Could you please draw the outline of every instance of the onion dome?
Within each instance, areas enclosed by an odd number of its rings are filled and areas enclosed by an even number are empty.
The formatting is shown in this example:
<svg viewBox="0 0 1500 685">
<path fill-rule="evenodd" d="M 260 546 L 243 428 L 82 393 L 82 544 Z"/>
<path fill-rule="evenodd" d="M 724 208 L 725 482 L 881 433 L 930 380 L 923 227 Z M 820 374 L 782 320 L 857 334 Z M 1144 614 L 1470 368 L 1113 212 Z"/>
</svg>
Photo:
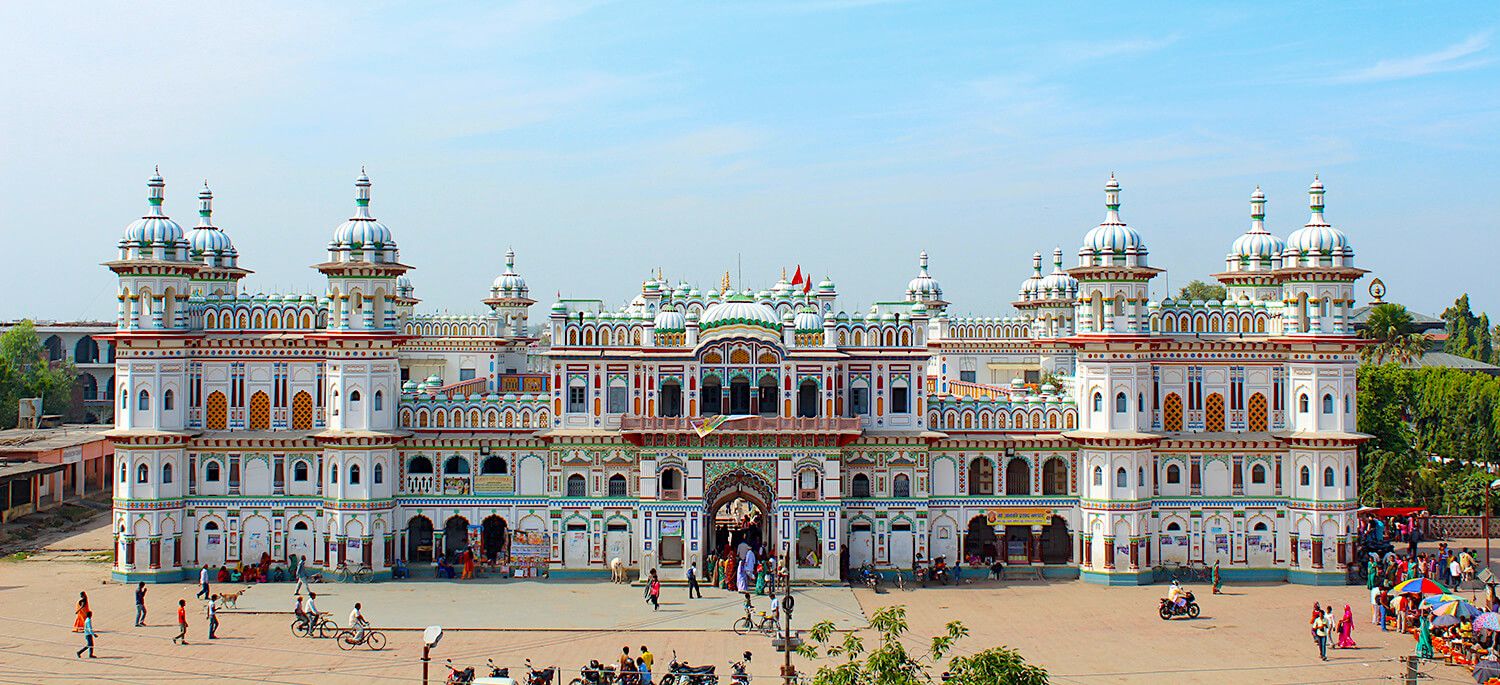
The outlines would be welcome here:
<svg viewBox="0 0 1500 685">
<path fill-rule="evenodd" d="M 1264 193 L 1258 185 L 1251 196 L 1251 215 L 1252 221 L 1249 229 L 1235 240 L 1227 257 L 1227 270 L 1232 271 L 1255 271 L 1279 268 L 1286 245 L 1285 241 L 1264 229 L 1265 206 L 1266 202 Z"/>
<path fill-rule="evenodd" d="M 166 215 L 162 206 L 164 199 L 164 181 L 159 174 L 159 167 L 148 182 L 148 209 L 145 215 L 128 225 L 119 245 L 121 249 L 138 248 L 143 251 L 155 248 L 164 248 L 164 253 L 159 258 L 170 260 L 182 259 L 187 248 L 182 227 Z"/>
<path fill-rule="evenodd" d="M 928 272 L 928 255 L 924 250 L 919 253 L 919 274 L 908 283 L 906 294 L 906 301 L 942 301 L 942 289 L 938 282 Z"/>
<path fill-rule="evenodd" d="M 1324 217 L 1324 188 L 1320 180 L 1316 177 L 1309 189 L 1310 219 L 1304 227 L 1294 232 L 1288 237 L 1283 257 L 1287 266 L 1352 266 L 1353 252 L 1344 233 L 1330 225 Z"/>
<path fill-rule="evenodd" d="M 361 174 L 356 181 L 356 210 L 354 215 L 336 228 L 329 249 L 333 254 L 333 261 L 354 261 L 395 262 L 398 258 L 397 246 L 390 229 L 371 215 L 369 209 L 371 183 L 362 167 Z"/>
<path fill-rule="evenodd" d="M 706 331 L 714 328 L 737 325 L 757 327 L 772 331 L 779 331 L 780 323 L 775 311 L 768 305 L 754 301 L 752 296 L 740 293 L 728 295 L 725 300 L 709 306 L 705 311 L 701 319 L 701 328 Z"/>
<path fill-rule="evenodd" d="M 684 331 L 686 327 L 686 318 L 683 313 L 677 310 L 675 306 L 667 305 L 662 308 L 656 315 L 654 321 L 655 330 L 659 332 L 675 332 Z"/>
<path fill-rule="evenodd" d="M 1037 297 L 1041 299 L 1055 300 L 1060 299 L 1076 299 L 1078 291 L 1078 280 L 1063 270 L 1063 253 L 1061 247 L 1056 247 L 1053 252 L 1053 270 L 1049 275 L 1043 278 L 1038 288 Z"/>
<path fill-rule="evenodd" d="M 1042 280 L 1041 271 L 1041 256 L 1040 252 L 1034 252 L 1032 259 L 1032 274 L 1026 279 L 1022 283 L 1019 290 L 1019 296 L 1022 301 L 1027 301 L 1035 299 Z"/>
<path fill-rule="evenodd" d="M 828 293 L 830 294 L 835 292 L 835 285 L 831 278 L 825 276 L 825 277 L 822 281 L 818 283 L 816 287 L 819 293 Z"/>
<path fill-rule="evenodd" d="M 398 297 L 407 298 L 413 297 L 414 293 L 414 285 L 409 276 L 404 275 L 397 278 L 397 284 L 396 288 Z"/>
<path fill-rule="evenodd" d="M 506 270 L 493 280 L 491 292 L 494 298 L 503 298 L 522 299 L 528 298 L 529 290 L 523 277 L 517 274 L 515 270 L 515 252 L 511 249 L 507 249 L 505 256 Z"/>
<path fill-rule="evenodd" d="M 794 321 L 795 331 L 799 333 L 806 333 L 821 332 L 823 329 L 823 318 L 816 307 L 809 304 L 806 304 L 799 308 Z"/>
<path fill-rule="evenodd" d="M 199 222 L 187 236 L 190 257 L 196 261 L 201 261 L 208 267 L 236 267 L 237 253 L 228 235 L 212 223 L 212 194 L 206 181 L 198 196 L 200 201 Z"/>
<path fill-rule="evenodd" d="M 1147 248 L 1139 233 L 1125 224 L 1119 215 L 1120 185 L 1112 173 L 1105 187 L 1107 213 L 1104 221 L 1086 234 L 1079 252 L 1081 266 L 1114 264 L 1116 259 L 1123 257 L 1125 266 L 1146 266 Z"/>
</svg>

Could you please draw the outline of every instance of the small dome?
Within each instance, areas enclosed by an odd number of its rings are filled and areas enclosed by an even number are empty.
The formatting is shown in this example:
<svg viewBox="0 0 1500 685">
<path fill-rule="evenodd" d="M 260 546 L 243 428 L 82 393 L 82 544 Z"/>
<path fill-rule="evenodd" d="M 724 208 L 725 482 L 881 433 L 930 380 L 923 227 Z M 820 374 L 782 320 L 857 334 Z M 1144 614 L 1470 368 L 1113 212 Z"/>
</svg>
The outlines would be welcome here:
<svg viewBox="0 0 1500 685">
<path fill-rule="evenodd" d="M 200 205 L 199 222 L 187 236 L 191 258 L 196 261 L 201 261 L 208 266 L 236 266 L 237 253 L 228 234 L 212 224 L 212 194 L 206 182 L 199 194 Z"/>
<path fill-rule="evenodd" d="M 831 293 L 835 291 L 835 285 L 830 278 L 826 277 L 817 285 L 817 290 L 821 293 Z"/>
<path fill-rule="evenodd" d="M 1079 285 L 1077 279 L 1066 273 L 1063 269 L 1063 253 L 1059 246 L 1053 250 L 1053 269 L 1051 273 L 1042 279 L 1038 287 L 1037 295 L 1038 299 L 1047 299 L 1051 300 L 1076 298 Z"/>
<path fill-rule="evenodd" d="M 1087 265 L 1100 259 L 1120 255 L 1127 256 L 1126 266 L 1145 266 L 1145 257 L 1147 249 L 1141 236 L 1137 231 L 1125 224 L 1119 215 L 1119 201 L 1120 185 L 1112 174 L 1105 187 L 1107 213 L 1104 221 L 1086 234 L 1079 252 L 1080 264 Z"/>
<path fill-rule="evenodd" d="M 1289 266 L 1300 264 L 1306 266 L 1352 266 L 1353 252 L 1345 234 L 1328 223 L 1324 217 L 1324 188 L 1316 177 L 1309 190 L 1309 201 L 1312 214 L 1306 225 L 1294 232 L 1288 237 L 1282 260 Z"/>
<path fill-rule="evenodd" d="M 158 172 L 148 180 L 148 209 L 147 213 L 127 226 L 121 241 L 120 247 L 164 247 L 168 250 L 165 256 L 168 260 L 177 258 L 175 250 L 186 247 L 183 230 L 179 224 L 168 217 L 164 212 L 162 206 L 164 199 L 164 181 Z"/>
<path fill-rule="evenodd" d="M 507 249 L 505 256 L 506 270 L 492 282 L 492 296 L 496 297 L 517 298 L 526 298 L 529 292 L 525 279 L 515 272 L 515 252 L 511 249 Z"/>
<path fill-rule="evenodd" d="M 550 311 L 555 314 L 566 314 L 568 310 L 566 304 L 560 301 L 558 301 L 551 306 Z"/>
<path fill-rule="evenodd" d="M 1036 298 L 1036 294 L 1040 287 L 1042 281 L 1041 270 L 1041 252 L 1034 252 L 1032 259 L 1032 274 L 1023 281 L 1019 289 L 1019 296 L 1022 301 L 1028 301 Z"/>
<path fill-rule="evenodd" d="M 796 332 L 803 333 L 820 332 L 823 328 L 823 318 L 816 307 L 805 305 L 800 308 L 795 317 L 794 327 Z"/>
<path fill-rule="evenodd" d="M 925 250 L 919 253 L 919 273 L 907 284 L 906 297 L 907 301 L 924 301 L 929 302 L 942 300 L 942 290 L 940 284 L 928 273 L 928 256 Z"/>
<path fill-rule="evenodd" d="M 676 332 L 685 330 L 686 326 L 686 317 L 674 307 L 670 305 L 662 308 L 656 315 L 654 322 L 655 329 L 659 332 Z"/>
<path fill-rule="evenodd" d="M 1227 267 L 1229 271 L 1251 271 L 1268 270 L 1280 267 L 1286 244 L 1282 239 L 1268 232 L 1264 227 L 1265 205 L 1265 195 L 1258 185 L 1251 196 L 1251 227 L 1235 240 L 1227 257 Z"/>
<path fill-rule="evenodd" d="M 744 325 L 759 327 L 772 331 L 779 331 L 780 323 L 774 310 L 768 305 L 756 302 L 750 296 L 743 294 L 735 294 L 728 297 L 725 301 L 713 304 L 705 310 L 701 325 L 704 330 L 725 326 Z"/>
<path fill-rule="evenodd" d="M 391 230 L 371 215 L 369 210 L 371 182 L 362 170 L 356 182 L 356 213 L 336 228 L 329 249 L 339 254 L 338 261 L 397 261 L 396 246 Z M 355 258 L 354 253 L 358 253 L 359 257 Z"/>
</svg>

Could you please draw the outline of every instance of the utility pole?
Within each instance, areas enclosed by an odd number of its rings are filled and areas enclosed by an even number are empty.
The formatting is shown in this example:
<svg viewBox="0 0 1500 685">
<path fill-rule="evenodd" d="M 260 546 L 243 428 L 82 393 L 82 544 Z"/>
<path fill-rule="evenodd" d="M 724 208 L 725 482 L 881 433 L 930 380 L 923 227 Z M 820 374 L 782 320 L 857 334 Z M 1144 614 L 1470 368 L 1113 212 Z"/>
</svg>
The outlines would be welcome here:
<svg viewBox="0 0 1500 685">
<path fill-rule="evenodd" d="M 784 663 L 782 669 L 782 675 L 785 681 L 785 685 L 795 685 L 797 678 L 796 670 L 792 663 L 791 624 L 794 601 L 791 594 L 792 575 L 796 562 L 792 554 L 794 548 L 789 541 L 783 558 L 787 561 L 787 575 L 782 603 L 782 612 L 784 616 L 783 644 L 784 656 Z"/>
</svg>

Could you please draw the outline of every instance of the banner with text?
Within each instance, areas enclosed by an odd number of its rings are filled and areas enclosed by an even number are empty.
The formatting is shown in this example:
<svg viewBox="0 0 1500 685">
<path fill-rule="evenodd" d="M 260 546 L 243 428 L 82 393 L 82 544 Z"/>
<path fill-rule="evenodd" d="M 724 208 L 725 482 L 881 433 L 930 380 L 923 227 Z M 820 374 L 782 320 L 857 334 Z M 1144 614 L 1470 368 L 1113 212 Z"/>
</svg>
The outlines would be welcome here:
<svg viewBox="0 0 1500 685">
<path fill-rule="evenodd" d="M 1046 525 L 1051 522 L 1052 510 L 1045 508 L 994 508 L 986 510 L 986 518 L 989 526 L 1028 525 Z"/>
</svg>

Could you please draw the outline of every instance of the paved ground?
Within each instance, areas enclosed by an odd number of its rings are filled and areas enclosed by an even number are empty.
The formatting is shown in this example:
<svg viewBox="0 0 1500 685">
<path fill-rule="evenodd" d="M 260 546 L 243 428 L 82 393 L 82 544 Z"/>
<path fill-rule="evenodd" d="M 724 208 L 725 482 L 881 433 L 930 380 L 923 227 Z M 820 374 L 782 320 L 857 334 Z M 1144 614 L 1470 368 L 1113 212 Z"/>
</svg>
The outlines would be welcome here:
<svg viewBox="0 0 1500 685">
<path fill-rule="evenodd" d="M 1372 631 L 1363 587 L 1312 588 L 1292 585 L 1230 586 L 1225 597 L 1204 596 L 1204 619 L 1163 622 L 1153 613 L 1162 588 L 1106 588 L 1075 582 L 1033 582 L 880 593 L 831 590 L 804 594 L 799 603 L 798 624 L 818 612 L 853 622 L 882 605 L 906 604 L 913 627 L 909 648 L 917 649 L 948 620 L 962 620 L 973 633 L 960 647 L 969 651 L 1005 644 L 1052 671 L 1054 683 L 1331 683 L 1388 681 L 1400 670 L 1395 660 L 1413 649 L 1410 638 Z M 193 601 L 193 585 L 151 586 L 147 628 L 132 628 L 131 589 L 108 582 L 108 565 L 90 559 L 87 550 L 108 546 L 108 534 L 101 527 L 57 542 L 32 560 L 0 563 L 0 683 L 127 683 L 230 682 L 373 685 L 420 682 L 420 643 L 415 632 L 393 632 L 385 652 L 342 652 L 330 641 L 292 638 L 284 614 L 226 615 L 218 642 L 207 642 L 201 612 L 191 612 L 190 646 L 172 645 L 171 609 L 180 597 Z M 613 658 L 623 644 L 649 646 L 665 659 L 674 650 L 693 661 L 726 665 L 744 649 L 753 651 L 756 683 L 773 683 L 779 657 L 762 637 L 741 637 L 718 630 L 692 630 L 700 622 L 715 629 L 728 598 L 706 600 L 703 614 L 684 606 L 664 621 L 642 610 L 637 588 L 602 585 L 499 583 L 460 587 L 427 583 L 356 586 L 378 606 L 377 623 L 385 624 L 407 612 L 415 623 L 425 622 L 425 613 L 504 616 L 506 624 L 565 629 L 451 631 L 433 655 L 479 666 L 487 656 L 516 667 L 526 657 L 572 669 L 591 658 Z M 1319 662 L 1305 625 L 1314 600 L 1355 606 L 1359 649 L 1332 653 L 1331 662 Z M 72 653 L 83 641 L 69 631 L 78 590 L 88 590 L 97 614 L 99 660 L 77 660 Z M 608 610 L 579 611 L 580 602 L 615 602 L 629 618 L 607 629 L 591 629 Z M 263 585 L 246 594 L 248 608 L 279 595 L 284 601 L 287 586 Z M 1430 663 L 1423 667 L 1441 682 L 1463 682 L 1468 675 L 1456 667 Z M 344 610 L 343 587 L 324 608 Z M 441 682 L 439 663 L 433 665 L 434 682 Z"/>
</svg>

